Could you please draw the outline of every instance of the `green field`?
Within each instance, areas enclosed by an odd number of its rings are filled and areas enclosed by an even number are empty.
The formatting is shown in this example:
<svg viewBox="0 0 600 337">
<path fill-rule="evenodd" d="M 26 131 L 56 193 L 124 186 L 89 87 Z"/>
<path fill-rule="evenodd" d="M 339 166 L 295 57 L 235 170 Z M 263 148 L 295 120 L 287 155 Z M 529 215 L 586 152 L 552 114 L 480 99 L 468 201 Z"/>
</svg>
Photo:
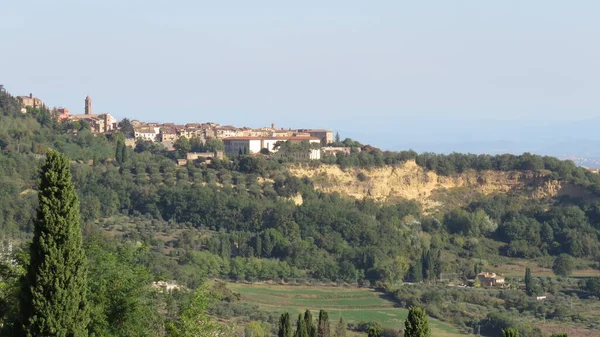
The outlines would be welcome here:
<svg viewBox="0 0 600 337">
<path fill-rule="evenodd" d="M 328 311 L 331 321 L 337 321 L 341 315 L 349 323 L 376 321 L 389 328 L 398 329 L 402 328 L 408 312 L 406 309 L 394 308 L 394 303 L 380 297 L 380 293 L 367 289 L 332 287 L 302 286 L 291 286 L 256 284 L 228 284 L 229 289 L 242 294 L 242 301 L 260 306 L 264 311 L 279 313 L 288 312 L 294 316 L 308 309 L 313 310 L 313 316 L 318 315 L 318 310 L 322 309 Z M 434 336 L 445 337 L 452 337 L 465 336 L 452 326 L 430 318 L 430 325 Z"/>
</svg>

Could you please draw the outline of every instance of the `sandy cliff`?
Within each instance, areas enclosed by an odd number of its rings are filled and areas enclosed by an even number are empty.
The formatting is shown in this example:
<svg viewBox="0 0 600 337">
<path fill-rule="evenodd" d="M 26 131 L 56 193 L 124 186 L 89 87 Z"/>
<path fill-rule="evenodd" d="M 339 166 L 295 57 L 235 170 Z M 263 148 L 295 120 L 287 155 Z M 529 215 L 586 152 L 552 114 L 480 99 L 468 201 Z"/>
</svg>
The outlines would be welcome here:
<svg viewBox="0 0 600 337">
<path fill-rule="evenodd" d="M 435 192 L 463 187 L 473 192 L 488 194 L 499 192 L 517 191 L 528 197 L 539 198 L 553 197 L 560 194 L 566 188 L 560 181 L 548 179 L 543 173 L 528 171 L 485 171 L 481 172 L 469 171 L 453 176 L 440 176 L 433 172 L 427 172 L 411 160 L 401 165 L 367 169 L 350 168 L 343 170 L 335 165 L 322 165 L 316 168 L 312 168 L 307 165 L 296 165 L 289 168 L 290 172 L 299 177 L 307 177 L 313 180 L 317 189 L 327 192 L 335 192 L 360 199 L 368 197 L 381 201 L 392 201 L 399 198 L 413 199 L 422 202 L 427 209 L 440 204 L 435 198 Z M 569 186 L 569 190 L 578 190 L 572 186 Z"/>
</svg>

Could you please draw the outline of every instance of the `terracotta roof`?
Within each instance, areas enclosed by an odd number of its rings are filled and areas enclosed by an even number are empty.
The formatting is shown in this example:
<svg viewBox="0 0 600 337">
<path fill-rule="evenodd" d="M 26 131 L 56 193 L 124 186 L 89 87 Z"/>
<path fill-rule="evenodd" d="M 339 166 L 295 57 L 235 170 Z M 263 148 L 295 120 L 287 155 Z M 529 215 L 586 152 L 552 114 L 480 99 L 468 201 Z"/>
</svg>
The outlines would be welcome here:
<svg viewBox="0 0 600 337">
<path fill-rule="evenodd" d="M 319 129 L 299 129 L 295 131 L 302 132 L 332 132 L 331 130 Z"/>
<path fill-rule="evenodd" d="M 164 134 L 167 133 L 176 134 L 177 132 L 177 130 L 175 128 L 171 127 L 161 127 L 160 130 L 160 132 Z"/>
</svg>

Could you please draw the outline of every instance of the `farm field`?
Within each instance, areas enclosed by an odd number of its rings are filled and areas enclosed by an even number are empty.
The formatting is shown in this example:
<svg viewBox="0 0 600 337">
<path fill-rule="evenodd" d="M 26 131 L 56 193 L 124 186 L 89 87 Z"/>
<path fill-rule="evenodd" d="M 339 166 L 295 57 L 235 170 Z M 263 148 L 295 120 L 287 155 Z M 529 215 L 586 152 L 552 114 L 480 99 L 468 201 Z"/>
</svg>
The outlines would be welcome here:
<svg viewBox="0 0 600 337">
<path fill-rule="evenodd" d="M 236 284 L 232 283 L 227 286 L 232 290 L 241 294 L 243 302 L 251 303 L 259 306 L 265 311 L 278 313 L 289 312 L 293 318 L 307 309 L 313 311 L 313 316 L 317 316 L 320 309 L 327 310 L 331 321 L 336 323 L 341 315 L 348 323 L 375 321 L 379 322 L 385 327 L 396 329 L 402 328 L 407 315 L 408 310 L 401 308 L 395 308 L 393 303 L 379 296 L 381 294 L 370 289 L 347 288 L 335 287 L 269 285 L 265 284 Z M 450 325 L 430 318 L 429 322 L 432 329 L 432 335 L 442 337 L 451 337 L 466 336 Z"/>
</svg>

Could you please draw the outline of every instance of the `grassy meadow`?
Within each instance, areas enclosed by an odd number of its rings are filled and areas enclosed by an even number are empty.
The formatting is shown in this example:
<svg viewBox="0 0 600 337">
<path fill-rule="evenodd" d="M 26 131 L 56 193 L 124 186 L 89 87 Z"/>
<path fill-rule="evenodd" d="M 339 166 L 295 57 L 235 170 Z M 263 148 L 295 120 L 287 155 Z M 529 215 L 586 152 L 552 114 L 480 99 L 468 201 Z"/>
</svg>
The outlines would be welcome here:
<svg viewBox="0 0 600 337">
<path fill-rule="evenodd" d="M 288 312 L 294 317 L 308 309 L 312 311 L 314 317 L 318 316 L 318 311 L 322 309 L 328 312 L 333 325 L 341 316 L 349 323 L 376 321 L 380 323 L 385 327 L 401 330 L 409 310 L 401 308 L 395 308 L 393 303 L 381 297 L 381 294 L 370 289 L 364 289 L 320 286 L 293 286 L 262 284 L 238 284 L 230 283 L 228 288 L 241 294 L 242 301 L 260 306 L 265 311 L 279 313 Z M 450 325 L 430 318 L 430 325 L 434 336 L 443 337 L 451 337 L 466 336 Z"/>
</svg>

